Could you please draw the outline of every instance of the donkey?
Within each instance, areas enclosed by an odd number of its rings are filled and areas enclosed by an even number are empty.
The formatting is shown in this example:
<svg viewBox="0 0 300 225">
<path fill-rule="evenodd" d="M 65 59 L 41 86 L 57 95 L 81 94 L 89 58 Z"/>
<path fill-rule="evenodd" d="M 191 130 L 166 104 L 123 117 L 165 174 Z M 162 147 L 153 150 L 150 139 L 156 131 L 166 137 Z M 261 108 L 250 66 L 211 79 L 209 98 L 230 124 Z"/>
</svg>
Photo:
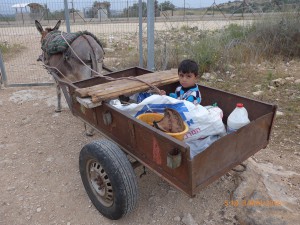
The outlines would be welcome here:
<svg viewBox="0 0 300 225">
<path fill-rule="evenodd" d="M 41 36 L 41 41 L 43 53 L 38 59 L 38 61 L 43 61 L 50 74 L 54 72 L 59 78 L 69 82 L 74 82 L 93 77 L 95 74 L 94 70 L 101 74 L 103 67 L 104 51 L 99 41 L 95 36 L 88 32 L 84 33 L 80 32 L 74 33 L 80 35 L 73 37 L 72 42 L 68 45 L 63 46 L 56 44 L 61 43 L 66 44 L 66 38 L 70 40 L 71 34 L 58 32 L 61 23 L 60 19 L 53 28 L 47 28 L 43 29 L 42 25 L 35 19 L 35 25 Z M 61 109 L 61 90 L 57 81 L 54 79 L 56 83 L 57 97 L 57 105 L 55 111 L 60 113 Z M 65 39 L 61 39 L 57 41 L 55 46 L 51 45 L 51 41 L 62 35 L 66 37 Z M 87 130 L 86 135 L 93 135 L 93 132 Z M 56 33 L 56 37 L 52 36 Z"/>
</svg>

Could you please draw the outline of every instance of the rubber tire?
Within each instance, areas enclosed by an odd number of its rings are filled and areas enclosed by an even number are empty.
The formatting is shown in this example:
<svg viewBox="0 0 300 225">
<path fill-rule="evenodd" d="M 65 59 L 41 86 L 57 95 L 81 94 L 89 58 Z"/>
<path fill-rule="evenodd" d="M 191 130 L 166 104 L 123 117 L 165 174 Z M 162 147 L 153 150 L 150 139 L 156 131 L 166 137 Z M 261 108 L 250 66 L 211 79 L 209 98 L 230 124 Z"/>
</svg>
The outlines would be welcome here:
<svg viewBox="0 0 300 225">
<path fill-rule="evenodd" d="M 122 150 L 117 145 L 110 141 L 105 139 L 101 139 L 90 143 L 84 146 L 80 152 L 79 163 L 81 178 L 86 191 L 90 199 L 99 212 L 104 216 L 110 219 L 115 220 L 119 219 L 133 210 L 136 204 L 138 196 L 138 192 L 136 176 L 132 167 L 128 159 Z M 110 181 L 113 192 L 113 201 L 112 205 L 108 207 L 102 204 L 97 198 L 90 183 L 91 183 L 88 177 L 87 165 L 91 160 L 95 160 L 99 163 L 106 173 Z"/>
</svg>

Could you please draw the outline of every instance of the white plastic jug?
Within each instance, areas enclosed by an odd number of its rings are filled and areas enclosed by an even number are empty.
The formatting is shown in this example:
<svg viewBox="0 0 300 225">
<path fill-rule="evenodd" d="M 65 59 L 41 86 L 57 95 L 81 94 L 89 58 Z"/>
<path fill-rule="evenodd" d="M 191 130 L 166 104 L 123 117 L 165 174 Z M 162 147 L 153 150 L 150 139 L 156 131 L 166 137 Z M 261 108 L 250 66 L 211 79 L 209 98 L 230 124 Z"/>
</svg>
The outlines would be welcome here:
<svg viewBox="0 0 300 225">
<path fill-rule="evenodd" d="M 250 121 L 248 117 L 248 113 L 246 109 L 244 107 L 242 103 L 237 103 L 236 107 L 233 111 L 229 116 L 227 120 L 227 133 L 229 134 L 248 124 Z"/>
</svg>

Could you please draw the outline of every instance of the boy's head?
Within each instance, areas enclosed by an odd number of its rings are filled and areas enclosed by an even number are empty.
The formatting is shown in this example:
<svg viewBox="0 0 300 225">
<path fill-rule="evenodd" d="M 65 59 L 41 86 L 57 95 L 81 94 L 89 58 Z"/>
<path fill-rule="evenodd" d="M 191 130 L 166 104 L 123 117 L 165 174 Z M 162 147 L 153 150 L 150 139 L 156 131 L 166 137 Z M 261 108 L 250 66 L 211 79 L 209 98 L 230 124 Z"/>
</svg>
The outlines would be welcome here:
<svg viewBox="0 0 300 225">
<path fill-rule="evenodd" d="M 179 80 L 180 84 L 185 88 L 188 88 L 194 86 L 197 81 L 198 71 L 198 66 L 196 62 L 192 60 L 188 59 L 186 59 L 181 62 L 178 68 L 178 72 Z"/>
<path fill-rule="evenodd" d="M 178 75 L 180 72 L 184 74 L 188 73 L 192 73 L 196 76 L 198 76 L 198 71 L 199 69 L 197 63 L 195 61 L 188 59 L 184 60 L 179 64 L 178 71 Z"/>
</svg>

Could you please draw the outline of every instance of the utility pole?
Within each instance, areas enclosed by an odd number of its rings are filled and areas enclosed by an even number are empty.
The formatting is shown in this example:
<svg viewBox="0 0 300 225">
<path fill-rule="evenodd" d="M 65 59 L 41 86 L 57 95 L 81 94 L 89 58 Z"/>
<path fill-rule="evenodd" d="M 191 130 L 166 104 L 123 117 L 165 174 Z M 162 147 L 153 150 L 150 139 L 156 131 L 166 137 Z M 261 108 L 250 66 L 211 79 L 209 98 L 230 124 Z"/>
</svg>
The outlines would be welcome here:
<svg viewBox="0 0 300 225">
<path fill-rule="evenodd" d="M 129 7 L 128 0 L 127 1 L 127 21 L 129 21 Z"/>
<path fill-rule="evenodd" d="M 186 13 L 185 0 L 184 1 L 184 20 L 185 22 Z"/>
<path fill-rule="evenodd" d="M 65 14 L 65 18 L 67 31 L 68 33 L 72 32 L 70 30 L 70 24 L 69 13 L 68 4 L 68 0 L 64 0 L 64 8 L 65 8 L 64 10 Z"/>
<path fill-rule="evenodd" d="M 4 62 L 1 51 L 1 48 L 0 51 L 0 88 L 1 90 L 1 85 L 3 82 L 5 88 L 6 86 L 7 88 L 7 78 L 5 69 Z"/>
<path fill-rule="evenodd" d="M 74 4 L 73 0 L 71 2 L 72 6 L 72 10 L 73 22 L 75 23 L 74 9 Z"/>
<path fill-rule="evenodd" d="M 154 66 L 154 0 L 147 0 L 147 52 L 147 69 L 153 71 L 154 71 L 155 67 Z"/>
<path fill-rule="evenodd" d="M 143 14 L 142 7 L 142 2 L 143 4 L 142 0 L 139 0 L 139 66 L 143 68 L 144 67 L 143 62 L 143 34 L 142 21 L 143 17 L 142 19 Z"/>
</svg>

